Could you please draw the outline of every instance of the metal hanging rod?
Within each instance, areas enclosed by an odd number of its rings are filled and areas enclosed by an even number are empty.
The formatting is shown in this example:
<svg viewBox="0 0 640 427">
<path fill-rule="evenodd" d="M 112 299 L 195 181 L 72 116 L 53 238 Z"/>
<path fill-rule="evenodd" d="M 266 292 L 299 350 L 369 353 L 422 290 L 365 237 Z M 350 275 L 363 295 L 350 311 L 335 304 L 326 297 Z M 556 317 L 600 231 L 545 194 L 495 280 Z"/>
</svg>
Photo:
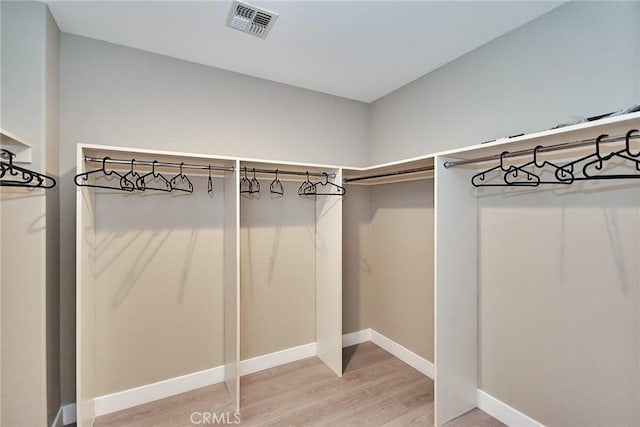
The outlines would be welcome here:
<svg viewBox="0 0 640 427">
<path fill-rule="evenodd" d="M 387 177 L 392 176 L 396 176 L 415 173 L 422 172 L 431 171 L 435 170 L 433 166 L 425 166 L 427 167 L 422 167 L 393 172 L 379 174 L 352 178 L 344 178 L 345 183 L 347 183 L 366 180 Z"/>
<path fill-rule="evenodd" d="M 327 176 L 330 178 L 335 178 L 335 173 L 310 173 L 298 171 L 290 171 L 279 169 L 267 169 L 255 168 L 255 173 L 264 173 L 275 174 L 276 172 L 281 175 L 307 176 L 307 175 L 315 177 L 323 177 Z M 252 167 L 246 167 L 247 172 L 252 172 L 253 174 L 254 168 Z M 240 168 L 243 170 L 246 168 L 244 166 Z"/>
<path fill-rule="evenodd" d="M 552 152 L 583 147 L 588 145 L 595 144 L 598 138 L 591 138 L 577 141 L 561 143 L 539 148 L 537 152 Z M 448 168 L 465 165 L 490 161 L 501 159 L 501 154 L 497 154 L 471 159 L 448 162 L 444 162 L 444 167 Z M 502 157 L 505 158 L 509 158 L 518 157 L 526 155 L 532 155 L 534 152 L 534 148 L 530 148 L 517 151 L 509 152 Z M 626 134 L 621 134 L 607 137 L 600 140 L 603 143 L 610 143 L 624 141 L 626 140 Z M 636 139 L 640 138 L 640 135 L 632 135 L 629 139 Z"/>
<path fill-rule="evenodd" d="M 220 166 L 197 164 L 177 163 L 156 161 L 138 160 L 131 159 L 131 160 L 116 159 L 108 158 L 105 163 L 127 165 L 131 166 L 132 161 L 134 165 L 143 165 L 153 167 L 154 165 L 157 167 L 171 167 L 189 169 L 203 170 L 234 171 L 234 167 L 230 166 L 226 167 L 224 166 Z M 98 158 L 85 156 L 84 161 L 91 162 L 102 163 L 105 158 Z"/>
</svg>

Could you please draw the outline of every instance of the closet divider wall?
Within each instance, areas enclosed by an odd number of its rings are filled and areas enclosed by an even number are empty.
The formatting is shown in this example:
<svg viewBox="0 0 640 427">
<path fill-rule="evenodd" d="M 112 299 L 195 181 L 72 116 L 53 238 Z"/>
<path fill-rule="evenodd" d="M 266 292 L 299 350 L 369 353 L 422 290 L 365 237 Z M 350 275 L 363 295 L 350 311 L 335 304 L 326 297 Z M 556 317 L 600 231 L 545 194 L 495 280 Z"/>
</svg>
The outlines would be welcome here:
<svg viewBox="0 0 640 427">
<path fill-rule="evenodd" d="M 240 329 L 241 325 L 240 274 L 240 198 L 238 192 L 240 178 L 238 172 L 240 162 L 236 159 L 233 163 L 234 172 L 226 172 L 224 179 L 224 290 L 224 354 L 225 384 L 236 411 L 240 411 Z"/>
<path fill-rule="evenodd" d="M 436 425 L 440 425 L 476 407 L 477 382 L 477 260 L 479 255 L 477 248 L 477 201 L 472 195 L 469 187 L 472 174 L 468 170 L 460 169 L 444 170 L 443 163 L 449 158 L 438 155 L 436 162 L 434 193 L 436 218 L 435 223 L 435 288 L 434 292 L 435 310 L 435 341 L 434 345 L 435 385 L 435 411 L 434 416 Z"/>
<path fill-rule="evenodd" d="M 342 376 L 343 367 L 342 362 L 342 197 L 327 194 L 316 196 L 316 340 L 318 357 L 338 375 Z M 342 185 L 342 171 L 334 168 L 331 172 L 335 174 L 335 184 Z"/>
</svg>

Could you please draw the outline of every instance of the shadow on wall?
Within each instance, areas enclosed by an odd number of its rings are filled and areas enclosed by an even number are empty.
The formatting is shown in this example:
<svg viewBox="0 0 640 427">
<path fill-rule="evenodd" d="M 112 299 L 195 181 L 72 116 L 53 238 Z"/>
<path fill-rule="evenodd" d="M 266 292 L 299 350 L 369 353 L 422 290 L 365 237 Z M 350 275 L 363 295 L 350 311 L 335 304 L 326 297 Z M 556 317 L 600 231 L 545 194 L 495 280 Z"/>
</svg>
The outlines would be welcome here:
<svg viewBox="0 0 640 427">
<path fill-rule="evenodd" d="M 114 276 L 114 270 L 118 270 L 116 282 L 120 284 L 112 295 L 112 305 L 116 307 L 124 303 L 129 295 L 140 281 L 146 281 L 155 274 L 154 269 L 165 269 L 170 265 L 170 273 L 166 276 L 177 282 L 177 303 L 181 301 L 190 282 L 191 268 L 199 260 L 222 253 L 224 220 L 223 195 L 220 190 L 211 196 L 207 193 L 207 177 L 193 177 L 194 193 L 171 193 L 148 191 L 141 193 L 133 193 L 103 190 L 96 191 L 96 277 Z M 213 188 L 223 188 L 222 179 L 215 179 Z"/>
<path fill-rule="evenodd" d="M 316 246 L 315 226 L 316 222 L 316 202 L 314 198 L 308 197 L 302 197 L 298 195 L 298 182 L 283 182 L 285 196 L 270 193 L 267 186 L 263 186 L 260 193 L 241 196 L 241 239 L 243 266 L 243 282 L 251 288 L 256 281 L 255 271 L 260 271 L 260 282 L 266 277 L 266 283 L 273 283 L 275 268 L 293 262 L 301 262 L 310 269 L 315 269 L 315 259 L 306 259 L 302 260 L 297 258 L 296 245 L 300 245 L 301 252 L 307 252 L 307 248 Z M 260 257 L 269 256 L 266 265 Z M 264 268 L 255 268 L 258 262 Z"/>
<path fill-rule="evenodd" d="M 640 294 L 638 265 L 640 233 L 640 187 L 626 181 L 588 181 L 574 184 L 524 189 L 481 189 L 478 200 L 479 250 L 479 376 L 482 389 L 546 424 L 623 425 L 637 419 L 638 385 L 638 345 Z M 597 397 L 590 393 L 594 390 L 604 390 Z M 531 392 L 545 399 L 531 399 Z M 519 391 L 524 383 L 528 392 Z"/>
<path fill-rule="evenodd" d="M 476 190 L 479 201 L 479 213 L 480 223 L 489 210 L 502 209 L 512 212 L 510 218 L 516 218 L 518 229 L 522 231 L 521 245 L 527 245 L 529 241 L 546 241 L 550 247 L 558 250 L 558 257 L 556 265 L 560 278 L 568 279 L 571 273 L 567 270 L 566 255 L 581 250 L 602 253 L 603 257 L 608 259 L 610 255 L 616 266 L 615 270 L 618 278 L 615 282 L 625 289 L 635 286 L 635 282 L 629 282 L 635 273 L 629 271 L 629 266 L 637 265 L 630 254 L 628 245 L 624 244 L 631 234 L 637 234 L 640 218 L 634 213 L 640 203 L 640 189 L 637 184 L 627 181 L 581 181 L 568 185 L 553 185 L 530 188 L 523 187 L 513 188 L 484 188 Z M 590 241 L 586 246 L 580 247 L 572 246 L 572 231 L 577 224 L 585 235 L 599 233 L 607 236 L 606 240 Z M 531 235 L 528 230 L 545 230 L 549 225 L 545 218 L 555 218 L 561 222 L 551 224 L 558 227 L 557 232 L 550 236 L 545 233 Z M 491 238 L 494 234 L 489 230 L 481 229 L 487 238 Z M 505 227 L 515 226 L 509 222 L 504 223 Z"/>
</svg>

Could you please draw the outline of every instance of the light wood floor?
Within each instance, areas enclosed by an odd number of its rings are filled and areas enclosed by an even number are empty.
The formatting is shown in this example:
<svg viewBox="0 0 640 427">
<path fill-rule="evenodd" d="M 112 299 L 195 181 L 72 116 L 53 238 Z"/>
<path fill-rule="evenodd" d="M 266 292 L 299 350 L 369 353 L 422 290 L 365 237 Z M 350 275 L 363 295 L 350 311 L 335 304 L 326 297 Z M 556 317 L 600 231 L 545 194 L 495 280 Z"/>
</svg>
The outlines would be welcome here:
<svg viewBox="0 0 640 427">
<path fill-rule="evenodd" d="M 340 379 L 316 357 L 306 359 L 246 376 L 241 378 L 241 426 L 409 426 L 433 426 L 433 381 L 372 343 L 368 342 L 355 346 L 345 348 L 343 354 L 344 375 Z M 215 413 L 219 416 L 226 411 L 230 411 L 230 422 L 234 421 L 233 414 L 229 407 L 230 402 L 223 384 L 214 385 L 97 418 L 95 424 L 100 427 L 115 426 L 179 426 L 212 425 L 202 423 L 202 413 Z M 447 427 L 462 427 L 471 426 L 496 427 L 504 425 L 480 410 L 476 409 L 449 423 Z M 195 411 L 194 420 L 200 424 L 192 424 L 191 417 Z"/>
</svg>

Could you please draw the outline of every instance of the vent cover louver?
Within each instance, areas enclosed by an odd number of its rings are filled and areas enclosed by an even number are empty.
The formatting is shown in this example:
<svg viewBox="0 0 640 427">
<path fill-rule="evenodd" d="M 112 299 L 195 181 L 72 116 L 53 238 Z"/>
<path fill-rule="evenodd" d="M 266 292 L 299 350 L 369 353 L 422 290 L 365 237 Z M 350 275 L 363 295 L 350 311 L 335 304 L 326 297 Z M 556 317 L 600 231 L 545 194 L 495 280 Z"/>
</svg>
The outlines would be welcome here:
<svg viewBox="0 0 640 427">
<path fill-rule="evenodd" d="M 250 34 L 265 39 L 278 16 L 278 14 L 238 1 L 233 1 L 227 21 L 227 26 Z"/>
</svg>

